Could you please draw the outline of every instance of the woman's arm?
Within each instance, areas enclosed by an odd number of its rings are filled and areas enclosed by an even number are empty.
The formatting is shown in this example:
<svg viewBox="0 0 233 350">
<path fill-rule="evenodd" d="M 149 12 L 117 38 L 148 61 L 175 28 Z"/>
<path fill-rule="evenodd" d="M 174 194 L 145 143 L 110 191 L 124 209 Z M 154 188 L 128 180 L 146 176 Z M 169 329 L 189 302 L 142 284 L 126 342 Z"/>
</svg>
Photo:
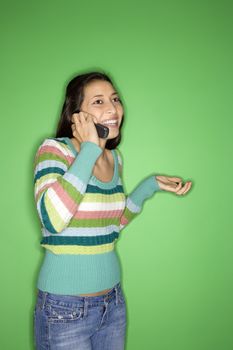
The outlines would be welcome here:
<svg viewBox="0 0 233 350">
<path fill-rule="evenodd" d="M 190 190 L 192 183 L 191 181 L 186 182 L 183 186 L 182 179 L 178 177 L 172 177 L 161 175 L 152 175 L 143 180 L 126 198 L 126 205 L 123 213 L 120 219 L 120 231 L 136 217 L 142 210 L 143 205 L 144 201 L 154 195 L 155 192 L 162 191 L 166 191 L 175 193 L 177 195 L 184 195 Z M 122 179 L 122 168 L 123 164 L 121 153 L 117 148 L 119 163 L 119 170 Z"/>
<path fill-rule="evenodd" d="M 77 210 L 84 196 L 95 162 L 103 151 L 98 145 L 91 141 L 82 142 L 80 151 L 71 165 L 69 165 L 69 157 L 72 157 L 67 146 L 63 143 L 53 138 L 47 138 L 40 146 L 36 154 L 34 162 L 34 195 L 37 209 L 42 225 L 50 232 L 54 234 L 58 233 L 65 229 Z"/>
<path fill-rule="evenodd" d="M 120 231 L 136 217 L 142 210 L 143 204 L 145 200 L 151 197 L 155 192 L 162 191 L 156 179 L 155 175 L 152 175 L 143 180 L 130 194 L 126 196 L 126 203 L 125 208 L 120 219 Z M 122 173 L 123 163 L 121 153 L 118 148 L 116 149 L 118 154 L 119 164 L 119 171 L 122 179 Z"/>
<path fill-rule="evenodd" d="M 141 182 L 126 198 L 126 204 L 125 209 L 120 219 L 120 231 L 128 224 L 142 211 L 143 205 L 146 199 L 150 198 L 155 192 L 162 191 L 159 186 L 154 175 L 153 175 L 149 177 L 148 177 Z"/>
</svg>

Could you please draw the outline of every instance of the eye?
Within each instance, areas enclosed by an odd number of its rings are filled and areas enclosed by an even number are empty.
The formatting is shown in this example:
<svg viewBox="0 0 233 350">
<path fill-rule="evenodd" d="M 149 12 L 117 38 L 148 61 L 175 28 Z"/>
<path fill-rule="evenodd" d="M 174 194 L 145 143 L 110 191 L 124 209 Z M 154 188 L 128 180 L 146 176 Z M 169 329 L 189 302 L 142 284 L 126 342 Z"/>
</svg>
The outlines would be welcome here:
<svg viewBox="0 0 233 350">
<path fill-rule="evenodd" d="M 94 104 L 99 101 L 103 101 L 99 99 L 95 101 Z"/>
<path fill-rule="evenodd" d="M 115 97 L 113 100 L 117 101 L 115 102 L 120 102 L 121 104 L 121 99 L 119 97 Z M 95 104 L 99 104 L 101 103 L 97 103 L 101 101 L 102 102 L 104 101 L 100 99 L 97 100 L 92 103 Z"/>
<path fill-rule="evenodd" d="M 116 101 L 121 103 L 121 99 L 118 97 L 114 98 L 114 100 L 118 100 Z"/>
</svg>

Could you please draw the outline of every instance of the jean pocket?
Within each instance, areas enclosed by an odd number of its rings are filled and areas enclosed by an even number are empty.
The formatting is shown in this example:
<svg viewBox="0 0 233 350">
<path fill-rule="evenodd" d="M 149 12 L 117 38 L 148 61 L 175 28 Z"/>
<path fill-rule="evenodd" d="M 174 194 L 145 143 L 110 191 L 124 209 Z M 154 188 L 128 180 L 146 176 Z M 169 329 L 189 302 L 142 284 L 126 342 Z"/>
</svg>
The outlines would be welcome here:
<svg viewBox="0 0 233 350">
<path fill-rule="evenodd" d="M 48 318 L 48 322 L 51 323 L 63 323 L 72 322 L 78 320 L 82 318 L 83 310 L 83 308 L 79 307 L 66 307 L 58 305 L 47 305 L 46 308 L 46 313 Z"/>
</svg>

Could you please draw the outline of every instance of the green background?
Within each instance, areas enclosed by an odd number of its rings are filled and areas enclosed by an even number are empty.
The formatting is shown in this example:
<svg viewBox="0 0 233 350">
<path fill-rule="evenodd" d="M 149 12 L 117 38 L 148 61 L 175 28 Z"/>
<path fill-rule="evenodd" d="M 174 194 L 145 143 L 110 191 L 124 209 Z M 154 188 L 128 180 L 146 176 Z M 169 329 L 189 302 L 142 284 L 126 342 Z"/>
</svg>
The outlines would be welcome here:
<svg viewBox="0 0 233 350">
<path fill-rule="evenodd" d="M 67 82 L 76 74 L 100 69 L 111 75 L 125 104 L 125 119 L 122 142 L 119 147 L 123 155 L 125 188 L 128 194 L 143 179 L 153 173 L 182 177 L 184 181 L 192 180 L 194 186 L 185 197 L 166 192 L 157 193 L 144 204 L 143 212 L 123 230 L 117 244 L 117 251 L 121 260 L 123 289 L 126 295 L 128 323 L 127 330 L 127 350 L 147 349 L 170 350 L 233 350 L 233 286 L 232 168 L 232 60 L 233 6 L 231 1 L 144 1 L 140 3 L 133 1 L 44 1 L 14 1 L 2 3 L 0 12 L 1 40 L 0 72 L 1 88 L 1 287 L 0 349 L 33 350 L 32 314 L 35 301 L 37 276 L 43 257 L 43 250 L 39 245 L 41 234 L 33 193 L 33 161 L 36 150 L 43 138 L 53 136 L 57 124 Z"/>
</svg>

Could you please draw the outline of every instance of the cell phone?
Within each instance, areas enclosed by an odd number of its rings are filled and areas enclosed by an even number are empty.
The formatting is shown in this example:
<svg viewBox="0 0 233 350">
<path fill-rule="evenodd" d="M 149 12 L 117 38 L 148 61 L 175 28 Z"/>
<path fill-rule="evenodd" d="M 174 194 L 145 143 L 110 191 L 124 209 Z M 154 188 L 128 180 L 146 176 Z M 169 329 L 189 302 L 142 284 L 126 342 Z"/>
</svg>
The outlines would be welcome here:
<svg viewBox="0 0 233 350">
<path fill-rule="evenodd" d="M 100 138 L 107 138 L 107 137 L 109 133 L 109 128 L 106 126 L 99 123 L 94 123 L 95 127 L 96 127 L 97 133 Z M 73 113 L 79 113 L 80 111 L 81 110 L 77 110 Z"/>
</svg>

